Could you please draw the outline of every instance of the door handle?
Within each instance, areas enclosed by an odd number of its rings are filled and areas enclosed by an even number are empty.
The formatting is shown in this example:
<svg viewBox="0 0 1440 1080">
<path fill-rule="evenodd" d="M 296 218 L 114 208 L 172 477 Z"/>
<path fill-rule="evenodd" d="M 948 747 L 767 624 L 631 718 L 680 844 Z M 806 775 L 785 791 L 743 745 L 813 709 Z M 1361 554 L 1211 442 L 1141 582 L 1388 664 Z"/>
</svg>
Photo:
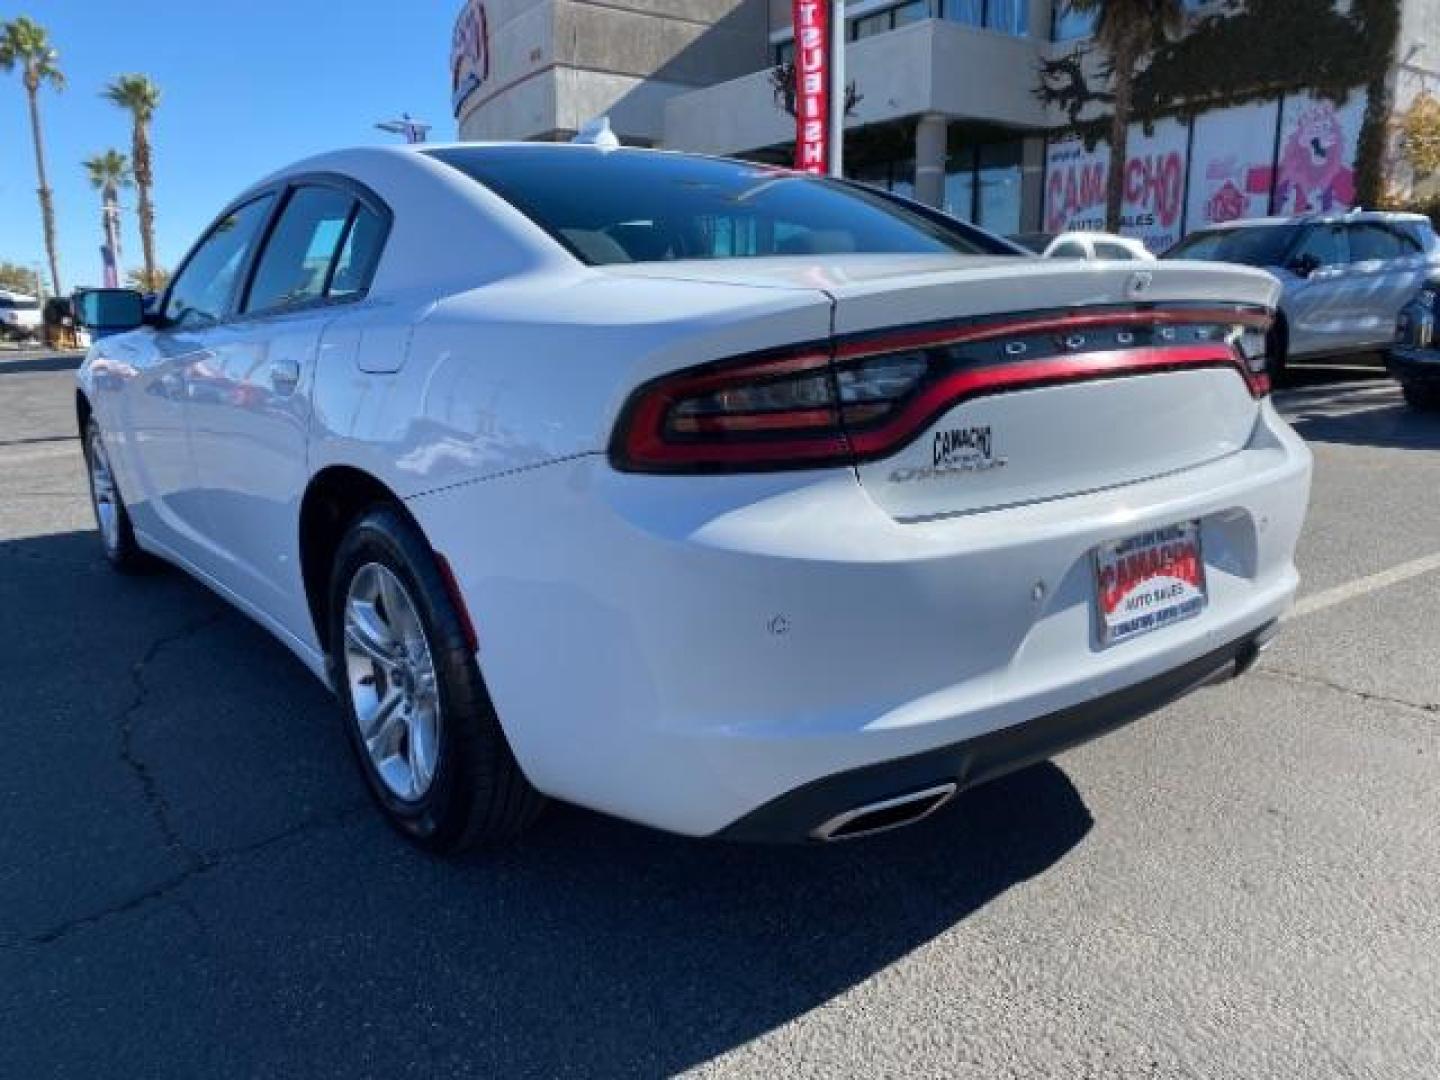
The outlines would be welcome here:
<svg viewBox="0 0 1440 1080">
<path fill-rule="evenodd" d="M 292 393 L 298 384 L 300 377 L 300 370 L 298 362 L 290 359 L 281 359 L 271 363 L 269 371 L 271 385 L 277 393 L 284 394 Z"/>
</svg>

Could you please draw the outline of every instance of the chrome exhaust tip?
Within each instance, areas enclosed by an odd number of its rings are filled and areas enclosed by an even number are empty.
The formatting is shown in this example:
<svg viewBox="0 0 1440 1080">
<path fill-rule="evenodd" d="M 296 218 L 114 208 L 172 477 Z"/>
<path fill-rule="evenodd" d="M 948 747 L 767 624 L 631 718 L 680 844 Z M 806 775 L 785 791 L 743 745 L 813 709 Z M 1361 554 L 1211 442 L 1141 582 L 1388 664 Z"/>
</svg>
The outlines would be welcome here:
<svg viewBox="0 0 1440 1080">
<path fill-rule="evenodd" d="M 954 781 L 854 808 L 832 817 L 811 832 L 813 839 L 829 842 L 852 839 L 873 835 L 913 824 L 935 812 L 956 794 L 958 786 Z"/>
</svg>

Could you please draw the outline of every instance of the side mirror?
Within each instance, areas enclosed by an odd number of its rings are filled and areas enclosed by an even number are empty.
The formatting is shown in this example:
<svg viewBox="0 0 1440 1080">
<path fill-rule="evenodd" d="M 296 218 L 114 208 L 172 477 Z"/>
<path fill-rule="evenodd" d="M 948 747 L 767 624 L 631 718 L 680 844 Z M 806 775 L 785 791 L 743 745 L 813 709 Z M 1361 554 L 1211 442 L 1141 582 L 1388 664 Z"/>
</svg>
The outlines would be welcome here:
<svg viewBox="0 0 1440 1080">
<path fill-rule="evenodd" d="M 1304 278 L 1308 278 L 1322 266 L 1318 257 L 1311 253 L 1307 253 L 1291 259 L 1287 264 L 1287 268 L 1298 276 Z"/>
<path fill-rule="evenodd" d="M 142 294 L 132 289 L 107 289 L 82 290 L 75 294 L 74 303 L 77 323 L 84 328 L 98 334 L 119 333 L 135 329 L 145 324 L 145 314 Z"/>
</svg>

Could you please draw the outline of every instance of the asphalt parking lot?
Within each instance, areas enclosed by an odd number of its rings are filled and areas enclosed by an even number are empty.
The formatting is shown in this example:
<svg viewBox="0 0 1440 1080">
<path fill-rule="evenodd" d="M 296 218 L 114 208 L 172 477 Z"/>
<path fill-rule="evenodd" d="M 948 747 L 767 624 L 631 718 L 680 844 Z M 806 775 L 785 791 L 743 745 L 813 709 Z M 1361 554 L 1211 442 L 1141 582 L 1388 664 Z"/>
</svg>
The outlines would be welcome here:
<svg viewBox="0 0 1440 1080">
<path fill-rule="evenodd" d="M 104 566 L 85 497 L 66 360 L 0 358 L 0 724 L 0 1076 L 655 1076 L 687 1071 L 716 1076 L 1433 1077 L 1440 1074 L 1440 419 L 1407 413 L 1390 382 L 1354 372 L 1308 374 L 1280 400 L 1318 457 L 1311 517 L 1300 555 L 1303 597 L 1280 642 L 1244 680 L 1204 691 L 1111 737 L 973 793 L 921 826 L 865 842 L 820 848 L 752 848 L 677 839 L 559 806 L 516 848 L 447 864 L 414 853 L 369 808 L 329 697 L 278 643 L 177 572 L 121 579 Z"/>
</svg>

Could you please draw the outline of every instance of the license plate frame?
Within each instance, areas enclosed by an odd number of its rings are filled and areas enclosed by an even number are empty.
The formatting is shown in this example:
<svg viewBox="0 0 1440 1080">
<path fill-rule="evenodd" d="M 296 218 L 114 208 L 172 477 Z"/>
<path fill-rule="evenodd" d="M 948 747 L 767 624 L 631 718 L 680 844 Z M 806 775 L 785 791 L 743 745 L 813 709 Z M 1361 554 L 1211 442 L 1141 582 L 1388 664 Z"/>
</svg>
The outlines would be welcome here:
<svg viewBox="0 0 1440 1080">
<path fill-rule="evenodd" d="M 1161 526 L 1103 543 L 1093 549 L 1094 607 L 1100 646 L 1107 648 L 1199 616 L 1209 605 L 1209 591 L 1205 571 L 1200 520 L 1193 519 Z"/>
</svg>

